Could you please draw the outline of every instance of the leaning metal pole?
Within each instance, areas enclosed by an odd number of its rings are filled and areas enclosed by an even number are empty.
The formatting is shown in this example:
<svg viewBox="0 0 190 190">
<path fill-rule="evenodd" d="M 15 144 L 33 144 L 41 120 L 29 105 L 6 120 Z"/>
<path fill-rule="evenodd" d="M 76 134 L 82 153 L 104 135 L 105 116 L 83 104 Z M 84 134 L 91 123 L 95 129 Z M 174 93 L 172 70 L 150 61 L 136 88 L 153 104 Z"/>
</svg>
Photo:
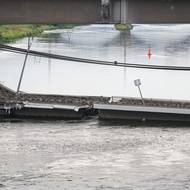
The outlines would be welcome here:
<svg viewBox="0 0 190 190">
<path fill-rule="evenodd" d="M 23 75 L 24 73 L 27 60 L 31 46 L 32 45 L 30 39 L 31 41 L 31 37 L 28 37 L 28 47 L 25 57 L 24 62 L 20 76 L 19 81 L 17 88 L 17 95 L 20 91 L 20 87 L 22 82 Z"/>
<path fill-rule="evenodd" d="M 142 97 L 142 92 L 140 86 L 138 86 L 139 91 L 143 105 L 145 106 L 145 102 L 143 96 Z"/>
</svg>

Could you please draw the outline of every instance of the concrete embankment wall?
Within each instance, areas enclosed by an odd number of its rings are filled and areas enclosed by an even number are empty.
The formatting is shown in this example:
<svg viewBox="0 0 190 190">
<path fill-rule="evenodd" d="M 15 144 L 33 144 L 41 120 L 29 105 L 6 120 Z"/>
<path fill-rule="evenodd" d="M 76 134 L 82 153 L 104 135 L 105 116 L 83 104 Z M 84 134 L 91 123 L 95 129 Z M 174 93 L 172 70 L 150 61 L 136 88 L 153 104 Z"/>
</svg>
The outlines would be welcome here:
<svg viewBox="0 0 190 190">
<path fill-rule="evenodd" d="M 69 96 L 57 95 L 53 95 L 35 94 L 20 94 L 17 96 L 17 100 L 25 102 L 24 101 L 40 103 L 62 104 L 71 105 L 83 106 L 85 105 L 94 106 L 92 105 L 96 102 L 103 102 L 105 103 L 110 99 L 105 97 L 91 96 Z"/>
<path fill-rule="evenodd" d="M 148 106 L 153 107 L 157 107 L 174 108 L 185 108 L 190 109 L 190 101 L 177 100 L 173 100 L 155 99 L 144 99 L 145 105 Z M 143 103 L 141 99 L 137 98 L 122 98 L 116 102 L 111 103 L 111 104 L 118 105 L 122 105 L 139 106 L 143 106 Z M 104 102 L 107 104 L 109 104 L 109 102 L 107 101 Z"/>
<path fill-rule="evenodd" d="M 36 94 L 32 94 L 26 93 L 16 94 L 16 92 L 8 88 L 1 84 L 0 85 L 0 102 L 4 103 L 7 102 L 13 102 L 11 101 L 18 102 L 27 102 L 25 101 L 37 103 L 55 104 L 59 104 L 64 105 L 62 104 L 71 105 L 82 106 L 87 105 L 91 106 L 96 102 L 101 102 L 105 103 L 110 99 L 106 97 L 96 96 L 83 96 L 57 95 Z"/>
<path fill-rule="evenodd" d="M 122 120 L 145 121 L 174 121 L 178 122 L 181 121 L 186 122 L 190 122 L 190 115 L 184 114 L 166 113 L 161 113 L 145 112 L 131 111 L 113 110 L 100 110 L 99 113 L 99 119 L 102 120 Z"/>
<path fill-rule="evenodd" d="M 16 110 L 15 110 L 12 116 L 14 118 L 34 118 L 41 119 L 39 118 L 48 119 L 52 119 L 50 118 L 59 119 L 80 119 L 84 117 L 85 115 L 85 109 L 81 109 L 78 111 L 77 112 L 73 110 L 61 109 L 53 109 L 31 108 L 22 108 L 24 109 Z"/>
<path fill-rule="evenodd" d="M 14 100 L 15 96 L 15 92 L 12 90 L 8 88 L 1 84 L 0 85 L 0 102 L 4 102 L 2 103 L 7 102 L 9 102 Z"/>
<path fill-rule="evenodd" d="M 0 117 L 2 118 L 6 117 L 21 118 L 55 118 L 66 119 L 64 118 L 71 119 L 79 119 L 85 116 L 97 114 L 97 111 L 93 109 L 94 102 L 107 102 L 109 98 L 104 97 L 90 96 L 72 96 L 54 95 L 38 94 L 34 94 L 20 93 L 18 94 L 10 89 L 0 84 Z M 25 107 L 24 105 L 30 103 L 35 103 L 30 107 Z M 17 106 L 17 104 L 20 104 L 20 110 Z M 68 109 L 69 105 L 71 107 Z"/>
<path fill-rule="evenodd" d="M 133 98 L 125 98 L 118 97 L 116 101 L 110 102 L 110 97 L 92 96 L 70 96 L 56 95 L 36 94 L 32 94 L 22 93 L 18 94 L 10 89 L 0 84 L 0 118 L 6 117 L 19 118 L 43 118 L 76 119 L 80 119 L 85 116 L 99 114 L 100 119 L 113 119 L 148 120 L 163 120 L 190 121 L 190 101 L 149 99 L 144 99 L 145 107 L 143 104 L 141 99 Z M 105 105 L 102 107 L 96 107 L 96 104 L 100 104 Z M 127 106 L 132 107 L 128 110 L 122 110 Z M 115 110 L 114 106 L 122 108 Z M 185 109 L 188 113 L 184 114 Z M 19 104 L 20 108 L 16 106 Z M 162 111 L 156 111 L 157 109 Z M 143 109 L 141 112 L 141 107 Z M 147 109 L 152 109 L 148 111 Z M 135 107 L 135 111 L 133 110 Z"/>
</svg>

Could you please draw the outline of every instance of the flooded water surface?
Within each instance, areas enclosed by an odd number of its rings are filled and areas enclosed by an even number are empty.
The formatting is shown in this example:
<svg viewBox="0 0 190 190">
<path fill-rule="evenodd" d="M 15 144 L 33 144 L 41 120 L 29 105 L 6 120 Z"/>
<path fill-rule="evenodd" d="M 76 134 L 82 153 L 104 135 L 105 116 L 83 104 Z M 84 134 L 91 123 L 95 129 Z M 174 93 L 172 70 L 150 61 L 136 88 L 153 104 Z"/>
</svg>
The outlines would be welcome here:
<svg viewBox="0 0 190 190">
<path fill-rule="evenodd" d="M 53 190 L 163 190 L 179 190 L 190 189 L 190 130 L 189 125 L 179 126 L 164 124 L 149 124 L 144 123 L 140 125 L 127 123 L 123 124 L 104 123 L 95 118 L 81 121 L 40 121 L 0 122 L 0 189 L 7 190 Z M 121 33 L 115 30 L 113 26 L 107 25 L 78 26 L 71 30 L 61 30 L 47 31 L 40 37 L 34 39 L 32 49 L 64 55 L 91 59 L 127 62 L 141 64 L 190 66 L 190 25 L 135 25 L 130 34 Z M 167 71 L 121 68 L 105 66 L 97 66 L 81 63 L 61 61 L 35 57 L 29 57 L 21 87 L 22 91 L 40 93 L 79 95 L 128 96 L 139 97 L 138 91 L 132 82 L 139 77 L 142 82 L 142 92 L 144 97 L 176 99 L 190 99 L 190 77 L 189 72 L 175 71 Z M 12 89 L 16 89 L 23 62 L 24 56 L 0 51 L 0 81 Z M 11 45 L 19 47 L 27 47 L 27 39 L 23 39 Z M 147 54 L 150 47 L 152 55 L 149 61 Z"/>
<path fill-rule="evenodd" d="M 104 123 L 100 123 L 96 120 L 80 121 L 74 121 L 66 122 L 62 121 L 42 122 L 32 122 L 27 121 L 19 123 L 0 123 L 0 179 L 3 189 L 14 189 L 18 190 L 31 189 L 48 189 L 83 190 L 88 189 L 92 190 L 103 189 L 114 190 L 118 189 L 127 190 L 150 190 L 154 189 L 171 190 L 182 190 L 190 188 L 190 146 L 189 142 L 190 136 L 190 128 L 186 127 L 174 128 L 176 127 L 144 126 L 138 126 L 126 124 L 124 125 L 117 125 Z"/>
<path fill-rule="evenodd" d="M 76 57 L 101 60 L 127 62 L 137 64 L 167 65 L 182 66 L 190 66 L 190 25 L 135 25 L 130 34 L 125 34 L 118 31 L 111 25 L 91 25 L 87 26 L 80 26 L 70 30 L 57 30 L 46 32 L 40 38 L 35 38 L 32 47 L 35 50 Z M 190 78 L 189 72 L 177 71 L 171 71 L 151 70 L 113 67 L 92 65 L 82 63 L 54 60 L 49 60 L 45 58 L 33 57 L 29 57 L 21 86 L 21 90 L 27 92 L 59 94 L 82 95 L 122 96 L 139 97 L 138 89 L 134 85 L 134 79 L 141 79 L 142 83 L 142 92 L 144 97 L 154 98 L 181 99 L 190 100 L 189 80 Z M 11 53 L 0 52 L 0 81 L 12 88 L 16 90 L 21 69 L 24 60 L 24 56 Z M 23 39 L 12 45 L 20 47 L 27 47 L 27 39 Z M 150 47 L 152 56 L 149 61 L 147 54 Z"/>
</svg>

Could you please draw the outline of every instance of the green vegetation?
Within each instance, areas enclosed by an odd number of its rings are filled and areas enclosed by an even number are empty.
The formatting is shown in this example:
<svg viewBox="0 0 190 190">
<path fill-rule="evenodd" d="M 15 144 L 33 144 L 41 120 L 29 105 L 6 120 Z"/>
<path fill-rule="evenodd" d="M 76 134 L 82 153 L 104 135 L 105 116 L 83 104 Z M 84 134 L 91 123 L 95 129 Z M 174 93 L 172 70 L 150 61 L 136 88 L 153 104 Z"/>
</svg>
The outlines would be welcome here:
<svg viewBox="0 0 190 190">
<path fill-rule="evenodd" d="M 77 26 L 80 26 L 77 24 L 53 24 L 48 26 L 54 27 L 52 28 L 54 29 L 71 29 Z"/>
<path fill-rule="evenodd" d="M 55 24 L 56 25 L 0 25 L 0 43 L 6 43 L 13 42 L 21 38 L 29 36 L 37 36 L 41 34 L 44 30 L 50 30 L 54 29 L 63 28 L 70 29 L 76 26 L 77 25 L 69 24 L 63 24 L 59 25 Z"/>
<path fill-rule="evenodd" d="M 117 30 L 118 30 L 122 32 L 123 31 L 129 31 L 133 29 L 133 26 L 130 24 L 115 24 L 116 31 Z"/>
</svg>

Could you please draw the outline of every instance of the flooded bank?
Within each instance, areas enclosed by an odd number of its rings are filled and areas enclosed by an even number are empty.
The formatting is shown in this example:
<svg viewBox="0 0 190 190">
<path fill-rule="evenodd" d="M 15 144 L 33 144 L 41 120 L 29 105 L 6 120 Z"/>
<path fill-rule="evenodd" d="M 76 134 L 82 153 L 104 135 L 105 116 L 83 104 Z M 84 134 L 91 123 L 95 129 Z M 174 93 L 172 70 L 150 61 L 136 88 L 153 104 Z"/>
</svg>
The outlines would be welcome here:
<svg viewBox="0 0 190 190">
<path fill-rule="evenodd" d="M 119 32 L 111 25 L 90 25 L 88 26 L 82 26 L 67 30 L 58 30 L 46 32 L 42 37 L 35 38 L 31 49 L 40 51 L 49 52 L 56 54 L 92 59 L 133 63 L 158 65 L 189 66 L 190 37 L 189 39 L 190 25 L 135 25 L 130 34 L 124 34 Z M 110 96 L 120 96 L 139 97 L 138 91 L 135 87 L 133 81 L 140 78 L 142 82 L 142 93 L 145 98 L 184 99 L 190 100 L 190 91 L 188 90 L 189 72 L 177 71 L 155 71 L 143 69 L 121 68 L 115 68 L 104 66 L 96 66 L 73 62 L 43 59 L 36 57 L 29 57 L 26 68 L 21 87 L 21 91 L 33 93 L 42 93 L 70 95 Z M 15 89 L 17 88 L 19 77 L 24 59 L 23 55 L 8 53 L 0 51 L 0 81 L 10 88 Z M 27 48 L 27 39 L 23 39 L 11 45 Z M 150 61 L 147 54 L 150 47 L 152 55 Z M 124 42 L 127 44 L 125 49 Z"/>
<path fill-rule="evenodd" d="M 150 190 L 154 189 L 171 190 L 182 190 L 190 188 L 190 158 L 190 131 L 189 124 L 185 124 L 178 127 L 175 123 L 168 126 L 168 123 L 150 124 L 110 123 L 99 121 L 95 118 L 86 120 L 55 121 L 20 120 L 16 122 L 0 122 L 0 189 L 7 190 L 44 189 L 69 190 L 73 189 L 82 190 L 119 190 Z M 189 72 L 147 71 L 140 69 L 116 69 L 101 66 L 97 67 L 74 63 L 64 62 L 30 57 L 22 85 L 20 90 L 32 93 L 43 93 L 69 95 L 135 96 L 139 96 L 138 91 L 132 82 L 139 77 L 142 81 L 142 93 L 145 98 L 165 98 L 190 100 L 190 92 L 188 88 Z M 37 50 L 85 58 L 122 61 L 124 57 L 123 35 L 113 29 L 113 26 L 101 26 L 94 25 L 78 27 L 72 31 L 60 30 L 48 32 L 42 37 L 35 39 L 32 48 Z M 126 61 L 137 63 L 149 64 L 147 56 L 148 49 L 151 45 L 152 55 L 151 64 L 189 66 L 189 47 L 190 42 L 189 33 L 190 29 L 189 25 L 137 25 L 127 37 Z M 15 55 L 10 53 L 0 52 L 0 80 L 10 88 L 16 89 L 22 65 L 24 59 L 22 55 Z M 12 45 L 26 47 L 28 41 L 24 39 Z"/>
</svg>

